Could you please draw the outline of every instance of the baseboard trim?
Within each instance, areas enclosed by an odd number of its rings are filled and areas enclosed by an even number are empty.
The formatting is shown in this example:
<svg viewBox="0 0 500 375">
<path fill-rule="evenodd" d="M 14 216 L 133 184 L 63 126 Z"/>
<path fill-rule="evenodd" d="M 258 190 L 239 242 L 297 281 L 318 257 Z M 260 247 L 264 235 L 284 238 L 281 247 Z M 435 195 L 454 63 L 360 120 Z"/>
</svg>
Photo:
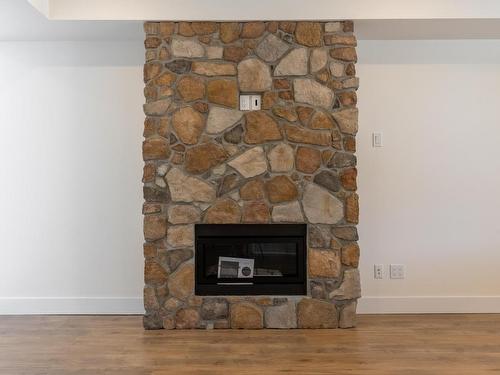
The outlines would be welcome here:
<svg viewBox="0 0 500 375">
<path fill-rule="evenodd" d="M 500 313 L 500 296 L 410 296 L 408 297 L 363 297 L 359 300 L 357 310 L 359 314 L 387 314 L 438 313 Z"/>
<path fill-rule="evenodd" d="M 63 298 L 49 298 L 41 297 L 39 298 L 0 298 L 0 315 L 12 315 L 75 314 L 91 314 L 102 315 L 112 314 L 127 315 L 144 314 L 143 302 L 142 298 L 110 298 L 106 297 L 92 298 Z"/>
</svg>

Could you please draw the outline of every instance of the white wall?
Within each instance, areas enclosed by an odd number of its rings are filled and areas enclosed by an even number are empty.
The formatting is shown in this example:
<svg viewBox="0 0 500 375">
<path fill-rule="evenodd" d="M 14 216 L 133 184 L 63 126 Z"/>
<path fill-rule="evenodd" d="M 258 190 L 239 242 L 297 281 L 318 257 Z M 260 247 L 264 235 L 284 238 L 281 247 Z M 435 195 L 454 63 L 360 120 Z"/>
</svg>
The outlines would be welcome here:
<svg viewBox="0 0 500 375">
<path fill-rule="evenodd" d="M 66 42 L 0 43 L 0 187 L 0 313 L 59 312 L 128 312 L 142 310 L 142 232 L 141 228 L 142 174 L 141 148 L 143 121 L 142 71 L 143 49 L 141 43 L 115 42 L 104 43 Z"/>
<path fill-rule="evenodd" d="M 6 43 L 0 43 L 0 209 L 0 313 L 75 312 L 142 312 L 142 276 L 141 185 L 142 93 L 142 45 L 137 42 L 76 43 L 70 42 Z M 359 143 L 359 191 L 361 202 L 360 242 L 362 249 L 363 298 L 359 306 L 362 312 L 463 311 L 500 311 L 500 222 L 497 217 L 500 210 L 500 105 L 500 41 L 362 41 L 359 48 L 361 88 L 359 92 L 360 124 Z M 406 280 L 373 280 L 373 263 L 404 263 L 407 268 Z M 385 147 L 378 149 L 371 148 L 372 131 L 383 131 Z"/>
<path fill-rule="evenodd" d="M 361 268 L 364 300 L 359 304 L 362 311 L 398 312 L 425 311 L 500 311 L 500 221 L 498 217 L 500 210 L 500 41 L 362 41 L 359 48 L 360 62 L 357 70 L 361 80 L 359 95 L 360 120 L 359 147 L 359 192 L 361 204 L 360 240 L 362 259 Z M 373 280 L 374 263 L 389 264 L 406 264 L 406 280 Z M 380 131 L 384 134 L 384 148 L 371 148 L 371 134 Z"/>
</svg>

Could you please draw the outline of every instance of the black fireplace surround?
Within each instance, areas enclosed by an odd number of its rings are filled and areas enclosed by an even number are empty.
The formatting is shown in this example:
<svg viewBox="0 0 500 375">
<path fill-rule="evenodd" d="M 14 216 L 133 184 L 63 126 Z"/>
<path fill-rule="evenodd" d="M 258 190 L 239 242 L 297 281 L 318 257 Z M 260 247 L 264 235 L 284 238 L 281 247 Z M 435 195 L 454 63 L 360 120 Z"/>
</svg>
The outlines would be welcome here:
<svg viewBox="0 0 500 375">
<path fill-rule="evenodd" d="M 307 255 L 306 238 L 307 228 L 306 224 L 196 224 L 195 229 L 195 295 L 307 295 Z"/>
</svg>

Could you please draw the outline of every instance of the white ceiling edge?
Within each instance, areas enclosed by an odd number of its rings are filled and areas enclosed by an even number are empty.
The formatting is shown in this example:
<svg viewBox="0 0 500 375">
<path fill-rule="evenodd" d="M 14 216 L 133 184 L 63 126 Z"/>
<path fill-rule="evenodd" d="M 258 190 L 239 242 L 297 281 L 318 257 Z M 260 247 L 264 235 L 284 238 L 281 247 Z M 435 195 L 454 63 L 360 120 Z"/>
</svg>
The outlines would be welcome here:
<svg viewBox="0 0 500 375">
<path fill-rule="evenodd" d="M 341 19 L 364 20 L 402 20 L 417 19 L 424 20 L 447 19 L 500 19 L 500 1 L 496 0 L 311 0 L 299 0 L 231 0 L 27 0 L 50 20 L 196 20 L 205 21 L 244 20 L 334 20 Z"/>
</svg>

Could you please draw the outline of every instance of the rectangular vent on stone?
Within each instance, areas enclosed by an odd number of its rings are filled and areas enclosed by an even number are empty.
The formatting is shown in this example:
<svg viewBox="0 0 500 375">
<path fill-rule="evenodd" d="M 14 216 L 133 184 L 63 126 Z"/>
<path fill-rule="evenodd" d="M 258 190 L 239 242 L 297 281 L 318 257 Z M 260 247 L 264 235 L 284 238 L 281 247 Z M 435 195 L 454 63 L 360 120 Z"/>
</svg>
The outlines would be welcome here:
<svg viewBox="0 0 500 375">
<path fill-rule="evenodd" d="M 307 294 L 306 278 L 306 224 L 272 224 L 268 225 L 248 224 L 197 224 L 195 228 L 195 244 L 196 248 L 195 259 L 195 294 L 200 295 L 303 295 Z"/>
</svg>

